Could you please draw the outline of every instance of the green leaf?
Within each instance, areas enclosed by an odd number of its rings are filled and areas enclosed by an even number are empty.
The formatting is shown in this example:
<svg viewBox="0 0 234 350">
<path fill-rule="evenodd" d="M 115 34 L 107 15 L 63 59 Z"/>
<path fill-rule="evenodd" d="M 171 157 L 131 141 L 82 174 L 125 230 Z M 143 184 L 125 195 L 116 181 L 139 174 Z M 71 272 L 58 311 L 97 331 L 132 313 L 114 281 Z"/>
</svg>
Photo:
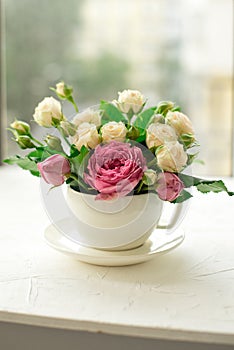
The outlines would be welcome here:
<svg viewBox="0 0 234 350">
<path fill-rule="evenodd" d="M 180 106 L 176 106 L 172 108 L 172 112 L 178 111 L 179 113 L 181 111 L 181 107 Z"/>
<path fill-rule="evenodd" d="M 144 142 L 146 138 L 146 133 L 144 129 L 143 131 L 139 129 L 140 133 L 140 135 L 135 141 L 140 143 Z"/>
<path fill-rule="evenodd" d="M 17 164 L 20 167 L 25 170 L 29 170 L 33 175 L 38 176 L 39 176 L 39 173 L 36 162 L 32 160 L 31 160 L 27 157 L 23 157 L 25 158 L 18 156 L 13 156 L 8 159 L 5 159 L 4 162 L 11 165 L 13 164 Z"/>
<path fill-rule="evenodd" d="M 88 152 L 89 154 L 89 150 L 90 149 L 86 148 L 83 144 L 80 150 L 79 158 L 82 163 L 83 158 L 85 157 Z"/>
<path fill-rule="evenodd" d="M 188 191 L 184 190 L 180 193 L 179 197 L 178 197 L 173 201 L 170 203 L 181 203 L 187 200 L 192 197 L 193 197 Z"/>
<path fill-rule="evenodd" d="M 155 113 L 156 108 L 154 107 L 153 107 L 146 110 L 139 114 L 133 124 L 135 127 L 141 130 L 145 131 L 146 128 L 151 118 Z"/>
<path fill-rule="evenodd" d="M 205 165 L 205 162 L 203 160 L 199 159 L 195 159 L 193 162 L 201 165 Z"/>
<path fill-rule="evenodd" d="M 39 161 L 43 158 L 42 157 L 44 151 L 44 147 L 39 147 L 34 151 L 33 151 L 28 154 L 28 158 L 33 158 L 38 161 Z"/>
<path fill-rule="evenodd" d="M 102 125 L 108 122 L 112 121 L 119 122 L 121 121 L 126 124 L 128 121 L 126 117 L 119 111 L 117 107 L 116 107 L 111 103 L 105 101 L 101 101 L 100 105 L 100 109 L 103 113 L 102 118 Z"/>
<path fill-rule="evenodd" d="M 20 157 L 16 155 L 17 156 L 13 156 L 7 159 L 4 159 L 3 162 L 8 164 L 11 165 L 16 164 L 16 163 Z"/>
<path fill-rule="evenodd" d="M 69 158 L 73 158 L 78 156 L 80 153 L 77 148 L 74 144 L 72 144 L 70 150 L 70 154 Z"/>
<path fill-rule="evenodd" d="M 195 160 L 199 153 L 198 151 L 197 153 L 193 154 L 188 154 L 187 157 L 188 155 L 187 165 L 191 165 Z"/>
<path fill-rule="evenodd" d="M 229 191 L 222 180 L 206 180 L 183 174 L 178 174 L 178 176 L 184 184 L 186 188 L 187 187 L 195 186 L 198 190 L 199 191 L 203 193 L 213 192 L 217 193 L 222 192 L 226 192 L 229 196 L 233 196 L 234 192 Z"/>
<path fill-rule="evenodd" d="M 190 148 L 194 145 L 196 141 L 194 135 L 192 134 L 182 134 L 179 139 L 179 143 L 180 141 L 186 148 Z"/>
<path fill-rule="evenodd" d="M 230 196 L 234 195 L 234 192 L 232 192 L 228 191 L 223 181 L 222 180 L 218 180 L 218 181 L 207 181 L 202 182 L 196 186 L 199 191 L 203 193 L 213 192 L 217 193 L 222 192 L 228 192 L 226 193 Z"/>
<path fill-rule="evenodd" d="M 64 152 L 60 152 L 56 150 L 49 148 L 51 147 L 45 146 L 43 147 L 36 147 L 38 148 L 34 151 L 30 152 L 27 156 L 29 159 L 33 158 L 34 161 L 39 162 L 40 162 L 46 159 L 55 154 L 59 154 L 65 157 L 67 156 Z"/>
<path fill-rule="evenodd" d="M 40 177 L 40 172 L 39 171 L 35 171 L 31 170 L 30 173 L 34 176 Z"/>
<path fill-rule="evenodd" d="M 76 174 L 80 174 L 82 178 L 82 175 L 84 170 L 85 164 L 86 166 L 87 161 L 85 158 L 85 157 L 89 152 L 89 150 L 83 145 L 78 155 L 72 158 L 70 158 L 70 160 L 72 168 L 72 172 L 73 172 Z"/>
<path fill-rule="evenodd" d="M 66 184 L 70 184 L 74 182 L 74 185 L 77 184 L 77 181 L 70 177 L 70 179 L 69 177 L 66 181 Z"/>
<path fill-rule="evenodd" d="M 189 175 L 185 175 L 185 174 L 180 173 L 176 175 L 178 175 L 178 176 L 184 184 L 184 185 L 186 188 L 198 185 L 202 180 L 202 179 L 194 177 Z"/>
</svg>

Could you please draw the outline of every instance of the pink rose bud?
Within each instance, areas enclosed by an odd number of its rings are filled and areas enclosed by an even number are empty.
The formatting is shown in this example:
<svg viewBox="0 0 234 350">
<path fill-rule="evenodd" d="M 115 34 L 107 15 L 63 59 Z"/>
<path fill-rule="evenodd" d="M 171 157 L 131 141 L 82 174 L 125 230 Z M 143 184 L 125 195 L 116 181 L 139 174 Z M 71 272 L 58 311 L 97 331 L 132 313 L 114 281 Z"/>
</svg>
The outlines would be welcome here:
<svg viewBox="0 0 234 350">
<path fill-rule="evenodd" d="M 157 191 L 159 198 L 165 201 L 169 201 L 171 202 L 175 200 L 180 194 L 183 189 L 184 189 L 184 185 L 177 175 L 174 174 L 169 172 L 163 172 L 165 173 L 160 173 L 158 178 L 156 191 Z"/>
<path fill-rule="evenodd" d="M 43 179 L 49 184 L 56 186 L 62 185 L 64 182 L 64 176 L 69 173 L 70 173 L 71 170 L 69 161 L 64 157 L 58 154 L 55 154 L 48 158 L 42 162 L 38 163 L 37 166 Z"/>
</svg>

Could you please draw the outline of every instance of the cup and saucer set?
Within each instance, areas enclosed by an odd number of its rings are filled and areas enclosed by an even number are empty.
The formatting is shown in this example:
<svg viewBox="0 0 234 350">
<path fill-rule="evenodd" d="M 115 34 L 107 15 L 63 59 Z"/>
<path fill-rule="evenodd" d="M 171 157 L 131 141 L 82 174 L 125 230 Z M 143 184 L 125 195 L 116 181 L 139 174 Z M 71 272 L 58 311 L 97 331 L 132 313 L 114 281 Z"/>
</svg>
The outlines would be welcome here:
<svg viewBox="0 0 234 350">
<path fill-rule="evenodd" d="M 168 252 L 179 246 L 185 238 L 184 230 L 179 227 L 187 209 L 187 203 L 174 204 L 166 203 L 161 200 L 153 193 L 122 197 L 114 200 L 106 201 L 96 200 L 94 195 L 87 194 L 75 191 L 68 186 L 59 187 L 48 192 L 48 186 L 45 182 L 41 182 L 42 198 L 51 223 L 45 230 L 44 237 L 47 243 L 53 248 L 69 256 L 86 263 L 103 266 L 123 266 L 141 263 Z M 171 206 L 169 211 L 167 205 Z"/>
</svg>

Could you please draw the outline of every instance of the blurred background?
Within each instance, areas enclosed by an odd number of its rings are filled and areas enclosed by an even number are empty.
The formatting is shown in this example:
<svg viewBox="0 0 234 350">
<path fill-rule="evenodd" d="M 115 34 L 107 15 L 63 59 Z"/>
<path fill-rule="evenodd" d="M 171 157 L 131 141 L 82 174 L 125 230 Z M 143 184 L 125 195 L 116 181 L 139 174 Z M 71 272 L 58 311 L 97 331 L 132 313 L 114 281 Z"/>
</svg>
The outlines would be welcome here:
<svg viewBox="0 0 234 350">
<path fill-rule="evenodd" d="M 54 0 L 49 2 L 45 0 L 4 0 L 2 4 L 2 17 L 5 23 L 2 33 L 2 39 L 4 43 L 4 72 L 2 79 L 6 100 L 6 110 L 3 116 L 6 125 L 16 118 L 31 121 L 35 106 L 46 96 L 54 95 L 48 88 L 61 80 L 73 85 L 77 102 L 81 110 L 90 105 L 97 105 L 101 99 L 110 100 L 117 97 L 117 92 L 127 88 L 140 90 L 148 99 L 148 105 L 154 105 L 161 100 L 174 100 L 192 120 L 201 146 L 200 158 L 205 161 L 205 165 L 196 165 L 194 172 L 205 175 L 231 175 L 232 170 L 233 110 L 233 0 L 68 0 Z M 5 156 L 19 151 L 8 135 L 4 144 Z M 64 105 L 67 118 L 74 113 L 70 106 Z M 33 132 L 38 133 L 36 124 L 32 123 Z"/>
</svg>

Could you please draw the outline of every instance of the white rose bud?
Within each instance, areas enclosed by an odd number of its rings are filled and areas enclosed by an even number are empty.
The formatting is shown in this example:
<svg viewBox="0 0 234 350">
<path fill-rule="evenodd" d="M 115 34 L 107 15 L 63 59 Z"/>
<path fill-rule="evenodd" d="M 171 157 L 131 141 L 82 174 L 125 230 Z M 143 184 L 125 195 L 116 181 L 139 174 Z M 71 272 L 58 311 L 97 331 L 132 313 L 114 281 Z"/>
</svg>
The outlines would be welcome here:
<svg viewBox="0 0 234 350">
<path fill-rule="evenodd" d="M 176 132 L 178 135 L 187 134 L 194 134 L 194 130 L 191 122 L 189 118 L 184 114 L 180 112 L 173 112 L 169 111 L 166 116 L 166 123 L 173 127 Z"/>
<path fill-rule="evenodd" d="M 100 143 L 100 137 L 97 131 L 96 125 L 84 122 L 79 127 L 76 134 L 73 139 L 73 142 L 79 151 L 82 147 L 84 145 L 85 147 L 93 149 L 94 148 Z"/>
<path fill-rule="evenodd" d="M 162 114 L 154 114 L 151 118 L 149 124 L 161 122 L 163 119 L 164 121 L 164 118 Z"/>
<path fill-rule="evenodd" d="M 54 122 L 58 123 L 64 119 L 61 109 L 61 105 L 59 101 L 58 101 L 52 97 L 45 97 L 38 105 L 35 109 L 35 112 L 33 116 L 34 120 L 41 126 L 46 127 L 50 127 L 54 126 Z"/>
<path fill-rule="evenodd" d="M 146 132 L 146 143 L 148 148 L 157 147 L 164 144 L 166 142 L 176 142 L 177 140 L 177 136 L 174 130 L 171 126 L 165 124 L 157 123 L 152 123 L 154 124 L 150 124 Z"/>
<path fill-rule="evenodd" d="M 10 124 L 11 128 L 12 128 L 17 131 L 18 134 L 21 135 L 26 135 L 30 134 L 30 127 L 28 123 L 21 121 L 15 120 L 14 122 Z"/>
<path fill-rule="evenodd" d="M 148 169 L 144 172 L 143 181 L 146 185 L 150 186 L 154 185 L 157 179 L 157 175 L 155 171 L 151 169 Z"/>
<path fill-rule="evenodd" d="M 127 128 L 125 126 L 123 122 L 119 122 L 111 121 L 113 122 L 109 122 L 103 125 L 101 129 L 103 142 L 109 142 L 113 140 L 121 142 L 125 141 L 127 132 Z"/>
<path fill-rule="evenodd" d="M 119 92 L 118 91 L 119 98 L 118 96 L 118 101 L 114 101 L 114 102 L 122 112 L 126 113 L 132 112 L 135 114 L 139 113 L 142 109 L 143 108 L 145 103 L 145 99 L 143 95 L 137 90 L 128 90 L 130 89 Z"/>
<path fill-rule="evenodd" d="M 188 158 L 186 153 L 184 150 L 182 145 L 178 142 L 170 142 L 165 144 L 156 151 L 156 154 L 158 165 L 162 170 L 172 172 L 180 172 L 186 164 Z"/>
<path fill-rule="evenodd" d="M 61 140 L 57 137 L 53 135 L 47 135 L 47 137 L 45 139 L 46 144 L 51 148 L 51 149 L 56 150 L 60 152 L 64 151 L 63 150 L 61 142 Z"/>
<path fill-rule="evenodd" d="M 72 121 L 76 126 L 78 126 L 85 122 L 88 123 L 94 124 L 97 128 L 98 127 L 101 125 L 101 116 L 99 111 L 95 111 L 90 108 L 88 108 L 83 112 L 76 115 Z"/>
<path fill-rule="evenodd" d="M 19 135 L 15 141 L 17 142 L 21 149 L 34 148 L 36 147 L 33 143 L 30 137 L 26 135 Z"/>
<path fill-rule="evenodd" d="M 157 106 L 157 113 L 162 114 L 164 117 L 167 113 L 167 112 L 174 108 L 174 103 L 170 101 L 160 101 Z"/>
<path fill-rule="evenodd" d="M 65 96 L 64 88 L 65 86 L 64 82 L 60 82 L 56 84 L 56 93 L 62 97 L 66 97 Z"/>
<path fill-rule="evenodd" d="M 61 121 L 60 125 L 62 132 L 65 137 L 72 136 L 74 136 L 75 135 L 77 130 L 77 126 L 75 124 L 71 123 L 68 121 Z"/>
</svg>

